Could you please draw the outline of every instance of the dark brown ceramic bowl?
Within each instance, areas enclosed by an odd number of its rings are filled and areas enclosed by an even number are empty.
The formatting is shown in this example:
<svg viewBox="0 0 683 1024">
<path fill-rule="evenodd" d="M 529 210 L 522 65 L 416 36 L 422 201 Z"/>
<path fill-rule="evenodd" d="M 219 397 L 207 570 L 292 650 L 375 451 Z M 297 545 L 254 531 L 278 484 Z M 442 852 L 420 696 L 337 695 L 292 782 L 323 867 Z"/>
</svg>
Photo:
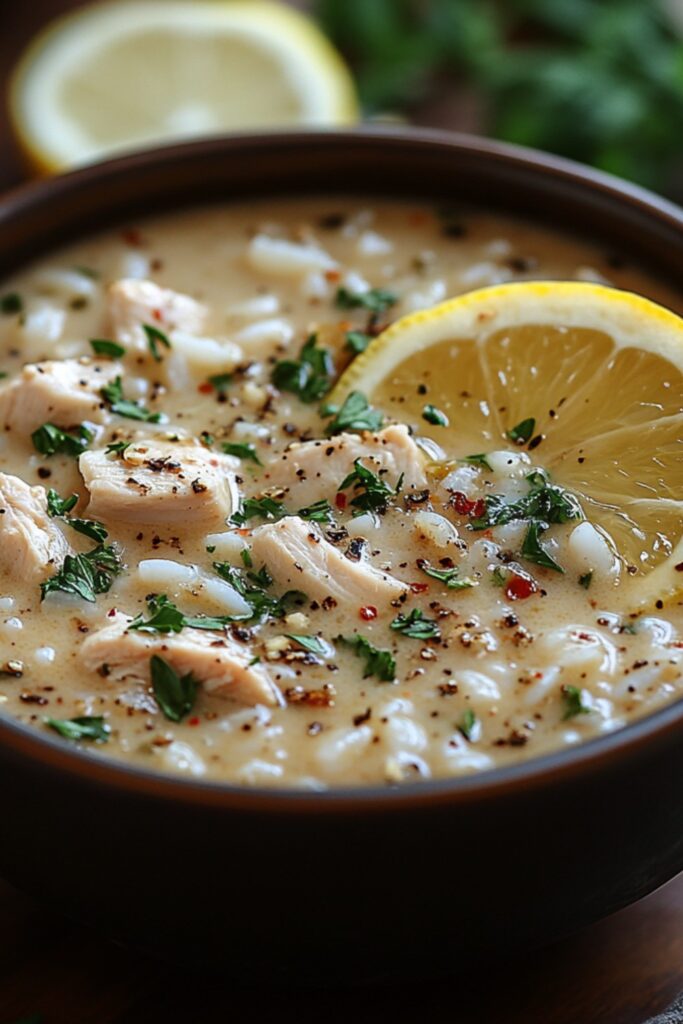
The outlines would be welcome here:
<svg viewBox="0 0 683 1024">
<path fill-rule="evenodd" d="M 523 765 L 466 778 L 399 788 L 344 789 L 323 793 L 243 789 L 156 775 L 94 757 L 8 720 L 0 722 L 0 776 L 2 780 L 0 871 L 19 886 L 120 941 L 184 962 L 212 962 L 237 978 L 354 979 L 456 970 L 468 962 L 533 946 L 585 925 L 648 893 L 683 869 L 683 701 L 611 735 Z M 202 142 L 128 157 L 32 185 L 0 203 L 0 272 L 8 271 L 56 244 L 144 213 L 212 200 L 314 192 L 375 194 L 477 204 L 525 214 L 538 223 L 568 226 L 665 276 L 683 292 L 683 215 L 676 208 L 638 189 L 565 161 L 480 140 L 427 133 L 353 132 L 240 137 Z"/>
</svg>

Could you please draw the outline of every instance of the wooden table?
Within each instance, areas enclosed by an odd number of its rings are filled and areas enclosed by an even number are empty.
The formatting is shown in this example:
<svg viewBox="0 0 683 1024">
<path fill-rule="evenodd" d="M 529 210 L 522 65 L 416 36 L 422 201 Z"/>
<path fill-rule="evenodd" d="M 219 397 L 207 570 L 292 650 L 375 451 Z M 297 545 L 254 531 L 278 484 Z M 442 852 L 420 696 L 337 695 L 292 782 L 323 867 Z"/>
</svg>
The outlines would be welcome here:
<svg viewBox="0 0 683 1024">
<path fill-rule="evenodd" d="M 481 973 L 436 984 L 407 986 L 398 993 L 378 990 L 258 992 L 238 991 L 218 978 L 189 975 L 113 946 L 52 915 L 0 881 L 0 1024 L 7 1024 L 40 1011 L 46 1024 L 196 1024 L 248 1018 L 257 1022 L 296 1015 L 299 1024 L 323 1020 L 328 1024 L 357 1022 L 449 1021 L 464 1024 L 637 1024 L 663 1009 L 683 987 L 683 880 L 682 876 L 658 893 L 574 938 L 535 955 L 491 966 Z M 72 0 L 36 0 L 13 6 L 0 37 L 0 82 L 25 42 L 53 13 L 78 5 Z M 0 115 L 0 191 L 21 181 L 21 163 L 11 146 L 4 111 Z M 447 108 L 441 107 L 430 120 L 441 124 L 450 122 Z"/>
</svg>

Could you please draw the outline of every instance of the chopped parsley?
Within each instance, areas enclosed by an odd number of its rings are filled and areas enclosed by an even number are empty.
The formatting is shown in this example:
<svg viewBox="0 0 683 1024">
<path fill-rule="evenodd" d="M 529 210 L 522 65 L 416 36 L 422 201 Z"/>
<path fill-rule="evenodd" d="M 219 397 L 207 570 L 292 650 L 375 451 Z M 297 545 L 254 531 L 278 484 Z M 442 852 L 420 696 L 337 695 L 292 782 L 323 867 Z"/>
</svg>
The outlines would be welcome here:
<svg viewBox="0 0 683 1024">
<path fill-rule="evenodd" d="M 486 510 L 484 514 L 472 519 L 469 524 L 469 529 L 482 530 L 520 520 L 532 520 L 546 524 L 544 528 L 551 524 L 567 522 L 574 519 L 584 519 L 583 512 L 578 501 L 571 493 L 556 485 L 550 484 L 546 475 L 538 470 L 527 475 L 526 479 L 530 487 L 529 493 L 516 501 L 508 503 L 501 495 L 493 494 L 483 498 Z"/>
<path fill-rule="evenodd" d="M 66 739 L 91 741 L 106 743 L 109 738 L 111 730 L 104 717 L 100 716 L 82 716 L 69 719 L 46 718 L 45 723 Z"/>
<path fill-rule="evenodd" d="M 218 575 L 233 587 L 251 607 L 251 615 L 233 618 L 234 622 L 240 618 L 250 620 L 260 620 L 266 617 L 283 618 L 292 606 L 300 606 L 307 598 L 301 591 L 291 590 L 278 598 L 266 592 L 273 580 L 264 565 L 258 572 L 241 570 L 225 562 L 214 562 L 213 566 Z"/>
<path fill-rule="evenodd" d="M 321 398 L 330 390 L 335 370 L 331 354 L 328 349 L 317 346 L 317 335 L 311 334 L 300 351 L 299 360 L 287 360 L 276 362 L 272 372 L 272 382 L 281 390 L 293 392 L 305 403 L 315 402 Z"/>
<path fill-rule="evenodd" d="M 329 503 L 326 499 L 322 499 L 309 506 L 304 507 L 298 510 L 297 515 L 301 518 L 308 521 L 330 524 L 333 520 L 333 511 Z"/>
<path fill-rule="evenodd" d="M 399 494 L 403 483 L 403 474 L 399 477 L 396 486 L 393 490 L 373 472 L 363 465 L 360 459 L 355 459 L 354 464 L 354 470 L 344 478 L 338 488 L 339 492 L 353 486 L 355 496 L 351 499 L 350 504 L 354 509 L 353 516 L 358 516 L 367 512 L 382 514 L 386 512 L 390 500 Z"/>
<path fill-rule="evenodd" d="M 506 436 L 517 445 L 521 446 L 527 443 L 532 438 L 535 428 L 536 422 L 534 418 L 527 418 L 506 432 Z"/>
<path fill-rule="evenodd" d="M 74 494 L 66 499 L 61 499 L 55 490 L 49 489 L 47 496 L 47 511 L 49 516 L 62 518 L 71 528 L 80 533 L 99 543 L 103 542 L 108 536 L 108 532 L 102 523 L 94 520 L 88 520 L 68 515 L 69 511 L 74 507 L 78 500 L 78 495 Z"/>
<path fill-rule="evenodd" d="M 420 560 L 419 565 L 420 569 L 427 575 L 437 580 L 445 585 L 447 589 L 458 590 L 471 588 L 477 585 L 475 581 L 468 577 L 459 578 L 459 569 L 456 567 L 441 569 L 436 569 L 423 560 Z"/>
<path fill-rule="evenodd" d="M 182 676 L 177 673 L 164 659 L 157 655 L 153 655 L 150 660 L 150 668 L 153 692 L 160 709 L 166 718 L 174 722 L 181 722 L 184 717 L 192 711 L 196 698 L 198 684 L 191 672 Z"/>
<path fill-rule="evenodd" d="M 437 639 L 441 636 L 435 620 L 427 619 L 419 609 L 412 609 L 408 617 L 401 613 L 391 622 L 391 628 L 396 631 L 407 637 L 422 640 Z"/>
<path fill-rule="evenodd" d="M 160 421 L 161 413 L 153 413 L 136 403 L 124 398 L 121 377 L 117 376 L 113 382 L 100 389 L 100 395 L 109 405 L 112 412 L 121 416 L 135 420 L 156 423 Z"/>
<path fill-rule="evenodd" d="M 179 633 L 185 627 L 208 630 L 222 630 L 224 626 L 236 620 L 233 616 L 209 616 L 205 615 L 191 616 L 184 615 L 164 594 L 151 596 L 147 599 L 149 616 L 145 621 L 141 613 L 128 625 L 127 629 L 137 631 L 151 633 Z"/>
<path fill-rule="evenodd" d="M 60 570 L 41 584 L 42 600 L 51 592 L 63 592 L 73 594 L 93 603 L 97 595 L 109 591 L 115 576 L 121 572 L 123 567 L 119 555 L 112 545 L 99 545 L 92 551 L 76 555 L 67 555 Z"/>
<path fill-rule="evenodd" d="M 53 424 L 48 422 L 35 430 L 30 436 L 37 451 L 44 455 L 49 456 L 56 454 L 65 454 L 76 458 L 85 451 L 94 434 L 85 425 L 80 425 L 71 433 L 62 430 Z"/>
<path fill-rule="evenodd" d="M 364 292 L 352 292 L 341 286 L 337 291 L 335 299 L 336 305 L 341 309 L 363 308 L 375 314 L 380 314 L 398 302 L 398 297 L 388 290 L 380 288 L 372 288 Z"/>
<path fill-rule="evenodd" d="M 252 461 L 258 465 L 262 465 L 261 460 L 259 459 L 254 443 L 223 442 L 222 449 L 224 453 L 246 461 Z"/>
<path fill-rule="evenodd" d="M 547 528 L 545 524 L 534 520 L 529 523 L 521 548 L 521 554 L 526 560 L 552 570 L 562 573 L 566 572 L 551 556 L 543 546 L 540 541 L 540 535 Z"/>
<path fill-rule="evenodd" d="M 583 589 L 588 590 L 591 585 L 593 577 L 593 571 L 591 570 L 579 576 L 578 581 L 579 584 Z"/>
<path fill-rule="evenodd" d="M 567 720 L 582 714 L 589 714 L 592 709 L 583 703 L 583 694 L 580 688 L 570 684 L 562 686 L 562 698 L 564 702 L 565 708 L 563 716 L 563 720 Z"/>
<path fill-rule="evenodd" d="M 155 326 L 148 324 L 141 324 L 146 337 L 150 351 L 154 360 L 159 362 L 163 359 L 158 347 L 161 343 L 166 349 L 171 349 L 171 343 L 166 334 Z"/>
<path fill-rule="evenodd" d="M 214 441 L 214 436 L 207 431 L 202 431 L 199 436 L 200 442 L 204 445 L 209 448 L 213 445 Z"/>
<path fill-rule="evenodd" d="M 352 648 L 355 655 L 365 661 L 363 679 L 375 675 L 380 681 L 389 682 L 393 681 L 396 675 L 396 666 L 394 658 L 389 650 L 384 650 L 374 647 L 367 638 L 359 634 L 348 637 L 340 636 L 336 640 Z"/>
<path fill-rule="evenodd" d="M 475 742 L 480 738 L 481 732 L 481 723 L 471 708 L 466 708 L 458 725 L 458 729 L 465 739 L 471 742 Z"/>
<path fill-rule="evenodd" d="M 358 330 L 346 331 L 346 348 L 355 355 L 360 354 L 365 351 L 373 339 L 369 334 Z"/>
<path fill-rule="evenodd" d="M 124 346 L 112 340 L 102 339 L 90 339 L 90 344 L 95 354 L 102 357 L 113 359 L 121 358 L 125 355 L 126 351 Z"/>
<path fill-rule="evenodd" d="M 449 425 L 449 420 L 446 414 L 432 404 L 426 404 L 423 408 L 422 417 L 425 421 L 433 425 L 441 426 L 445 427 Z"/>
<path fill-rule="evenodd" d="M 486 453 L 477 453 L 466 456 L 463 461 L 469 464 L 478 466 L 491 472 L 491 466 L 488 460 Z"/>
<path fill-rule="evenodd" d="M 0 313 L 7 315 L 22 313 L 24 307 L 23 300 L 20 294 L 16 292 L 11 292 L 3 295 L 0 299 Z"/>
<path fill-rule="evenodd" d="M 233 379 L 233 375 L 227 372 L 214 375 L 208 377 L 208 383 L 220 394 L 224 394 L 227 389 L 231 384 Z"/>
<path fill-rule="evenodd" d="M 317 656 L 325 657 L 328 652 L 324 643 L 319 637 L 295 634 L 285 634 L 286 637 L 304 650 Z"/>
<path fill-rule="evenodd" d="M 366 398 L 361 392 L 353 391 L 348 396 L 340 408 L 328 406 L 321 408 L 321 416 L 334 415 L 332 421 L 327 425 L 326 434 L 331 435 L 346 431 L 356 432 L 369 431 L 376 431 L 382 428 L 383 421 L 383 414 L 369 406 Z"/>
<path fill-rule="evenodd" d="M 232 515 L 229 521 L 232 526 L 243 527 L 252 517 L 258 517 L 272 521 L 279 519 L 286 515 L 287 511 L 283 503 L 267 496 L 259 498 L 245 498 L 239 510 Z"/>
<path fill-rule="evenodd" d="M 132 442 L 130 441 L 119 441 L 117 442 L 113 442 L 107 445 L 105 451 L 106 454 L 114 453 L 122 458 L 126 450 L 131 446 Z"/>
</svg>

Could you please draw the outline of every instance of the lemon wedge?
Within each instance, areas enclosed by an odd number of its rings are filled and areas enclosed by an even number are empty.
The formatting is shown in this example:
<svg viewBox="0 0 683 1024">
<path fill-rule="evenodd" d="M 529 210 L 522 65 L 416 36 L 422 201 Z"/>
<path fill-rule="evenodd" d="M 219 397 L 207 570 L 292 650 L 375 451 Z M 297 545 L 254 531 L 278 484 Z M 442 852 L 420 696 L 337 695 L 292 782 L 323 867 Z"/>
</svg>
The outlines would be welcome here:
<svg viewBox="0 0 683 1024">
<path fill-rule="evenodd" d="M 563 282 L 531 282 L 484 288 L 398 320 L 382 333 L 343 375 L 328 400 L 339 404 L 352 390 L 360 390 L 375 407 L 417 427 L 455 458 L 511 446 L 508 431 L 533 417 L 533 435 L 525 446 L 533 461 L 549 471 L 553 480 L 577 496 L 588 519 L 607 533 L 623 566 L 616 585 L 631 608 L 662 604 L 683 591 L 683 319 L 641 296 L 598 285 Z M 426 401 L 446 414 L 449 426 L 431 426 L 421 417 Z"/>
<path fill-rule="evenodd" d="M 43 172 L 88 163 L 107 155 L 169 141 L 222 132 L 300 126 L 342 125 L 357 120 L 358 106 L 350 73 L 335 50 L 307 17 L 278 3 L 253 0 L 195 0 L 188 2 L 117 2 L 88 6 L 49 25 L 23 56 L 11 81 L 10 108 L 15 131 L 31 162 Z"/>
</svg>

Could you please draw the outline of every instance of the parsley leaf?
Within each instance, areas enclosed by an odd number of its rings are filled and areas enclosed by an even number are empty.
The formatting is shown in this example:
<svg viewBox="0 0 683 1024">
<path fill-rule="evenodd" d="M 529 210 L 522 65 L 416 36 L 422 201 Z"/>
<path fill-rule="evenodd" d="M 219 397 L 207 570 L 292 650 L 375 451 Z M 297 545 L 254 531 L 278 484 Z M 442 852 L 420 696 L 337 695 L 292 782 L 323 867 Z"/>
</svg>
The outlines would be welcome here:
<svg viewBox="0 0 683 1024">
<path fill-rule="evenodd" d="M 443 583 L 447 589 L 457 590 L 464 589 L 468 589 L 477 586 L 476 582 L 468 577 L 459 578 L 459 569 L 455 567 L 443 569 L 436 569 L 424 560 L 420 560 L 418 564 L 420 569 L 427 575 Z"/>
<path fill-rule="evenodd" d="M 466 708 L 463 714 L 461 721 L 458 725 L 458 729 L 467 741 L 471 742 L 475 742 L 480 738 L 481 732 L 481 723 L 471 708 Z"/>
<path fill-rule="evenodd" d="M 522 556 L 529 561 L 549 569 L 562 573 L 566 572 L 550 555 L 543 547 L 540 542 L 540 535 L 546 528 L 546 524 L 535 521 L 531 521 L 528 526 L 521 549 Z"/>
<path fill-rule="evenodd" d="M 252 461 L 258 465 L 263 465 L 259 458 L 254 443 L 223 442 L 222 449 L 224 453 L 241 459 Z"/>
<path fill-rule="evenodd" d="M 32 441 L 37 451 L 44 455 L 65 454 L 76 458 L 87 449 L 88 444 L 93 438 L 93 433 L 83 425 L 78 426 L 73 433 L 67 433 L 48 421 L 31 434 Z"/>
<path fill-rule="evenodd" d="M 327 649 L 323 641 L 319 637 L 294 634 L 285 634 L 286 637 L 295 643 L 305 651 L 324 658 L 327 653 Z"/>
<path fill-rule="evenodd" d="M 0 297 L 0 313 L 7 315 L 22 313 L 24 306 L 23 301 L 19 293 L 15 292 L 11 292 Z"/>
<path fill-rule="evenodd" d="M 123 567 L 118 554 L 114 547 L 100 545 L 91 551 L 76 555 L 67 555 L 60 570 L 41 584 L 42 600 L 51 592 L 61 592 L 70 593 L 94 603 L 97 594 L 108 592 L 115 576 L 121 572 Z"/>
<path fill-rule="evenodd" d="M 330 524 L 333 520 L 333 511 L 329 503 L 326 499 L 321 499 L 309 506 L 304 507 L 298 510 L 297 515 L 301 518 L 308 521 Z"/>
<path fill-rule="evenodd" d="M 350 637 L 338 636 L 336 640 L 352 648 L 355 655 L 365 661 L 363 679 L 375 675 L 380 681 L 389 682 L 393 681 L 396 675 L 396 668 L 395 661 L 390 651 L 379 649 L 373 646 L 367 638 L 359 634 L 355 634 Z"/>
<path fill-rule="evenodd" d="M 356 330 L 346 332 L 346 348 L 355 355 L 357 355 L 365 351 L 373 339 L 369 334 Z"/>
<path fill-rule="evenodd" d="M 245 573 L 226 562 L 213 562 L 214 570 L 240 594 L 251 607 L 251 615 L 244 617 L 249 620 L 259 620 L 266 617 L 283 618 L 292 606 L 300 606 L 306 599 L 306 595 L 296 590 L 288 591 L 279 598 L 267 593 L 267 588 L 273 583 L 265 565 L 257 572 L 250 571 Z"/>
<path fill-rule="evenodd" d="M 163 359 L 159 352 L 158 345 L 160 344 L 164 346 L 169 350 L 172 346 L 166 334 L 155 326 L 148 324 L 141 324 L 147 339 L 150 351 L 154 360 L 159 362 Z"/>
<path fill-rule="evenodd" d="M 524 445 L 530 440 L 534 432 L 536 422 L 534 418 L 527 418 L 506 432 L 506 436 L 517 445 Z"/>
<path fill-rule="evenodd" d="M 432 404 L 426 404 L 423 409 L 422 414 L 423 419 L 432 425 L 445 426 L 449 426 L 449 420 L 445 413 L 444 413 Z"/>
<path fill-rule="evenodd" d="M 479 466 L 491 472 L 491 467 L 486 453 L 476 453 L 467 456 L 461 461 L 463 461 L 469 464 Z"/>
<path fill-rule="evenodd" d="M 378 315 L 398 302 L 398 297 L 393 293 L 385 289 L 379 288 L 372 288 L 365 292 L 352 292 L 342 286 L 337 291 L 335 300 L 338 307 L 345 309 L 362 308 Z"/>
<path fill-rule="evenodd" d="M 128 626 L 127 629 L 136 631 L 152 633 L 179 633 L 185 627 L 200 629 L 221 631 L 225 625 L 235 621 L 239 621 L 242 617 L 200 615 L 196 616 L 185 616 L 166 596 L 162 594 L 149 597 L 147 601 L 150 617 L 145 621 L 140 613 Z"/>
<path fill-rule="evenodd" d="M 116 359 L 123 357 L 127 351 L 124 346 L 112 340 L 102 339 L 90 339 L 90 344 L 95 354 L 102 357 Z"/>
<path fill-rule="evenodd" d="M 300 353 L 299 360 L 286 360 L 275 363 L 272 373 L 272 380 L 278 389 L 295 393 L 304 403 L 310 403 L 318 400 L 330 390 L 334 373 L 334 364 L 329 350 L 317 347 L 317 336 L 313 333 L 305 343 Z"/>
<path fill-rule="evenodd" d="M 160 421 L 161 413 L 153 413 L 136 403 L 124 398 L 121 377 L 117 376 L 113 382 L 100 389 L 100 395 L 110 406 L 112 412 L 121 416 L 135 420 L 156 423 Z"/>
<path fill-rule="evenodd" d="M 111 731 L 110 727 L 102 716 L 82 716 L 66 720 L 62 719 L 46 718 L 46 724 L 65 738 L 75 740 L 84 740 L 104 743 L 108 741 Z"/>
<path fill-rule="evenodd" d="M 394 491 L 373 472 L 363 465 L 360 459 L 355 459 L 354 464 L 354 470 L 344 478 L 338 488 L 339 493 L 352 485 L 355 495 L 349 504 L 355 509 L 353 515 L 357 516 L 367 512 L 382 514 L 387 511 L 389 500 L 399 494 L 403 481 L 403 473 L 399 478 Z"/>
<path fill-rule="evenodd" d="M 130 441 L 120 441 L 118 442 L 114 442 L 107 445 L 105 451 L 106 454 L 113 453 L 117 454 L 119 457 L 123 457 L 124 452 L 131 446 L 132 442 Z"/>
<path fill-rule="evenodd" d="M 487 495 L 483 500 L 486 508 L 485 514 L 471 520 L 468 525 L 471 530 L 482 530 L 520 520 L 536 520 L 545 524 L 564 523 L 574 519 L 584 519 L 583 512 L 578 501 L 571 493 L 556 485 L 550 484 L 545 474 L 535 471 L 528 475 L 526 479 L 530 486 L 529 493 L 516 501 L 508 504 L 500 494 Z"/>
<path fill-rule="evenodd" d="M 174 722 L 181 722 L 184 717 L 192 711 L 196 698 L 198 684 L 191 672 L 181 676 L 162 658 L 157 655 L 151 655 L 150 664 L 152 686 L 155 698 L 162 712 L 166 718 Z"/>
<path fill-rule="evenodd" d="M 563 716 L 563 720 L 567 720 L 582 714 L 589 714 L 592 709 L 583 703 L 583 695 L 581 689 L 573 685 L 563 685 L 561 690 L 565 708 Z"/>
<path fill-rule="evenodd" d="M 78 500 L 78 496 L 74 494 L 66 499 L 61 499 L 55 490 L 49 489 L 47 496 L 47 512 L 50 517 L 61 517 L 72 528 L 78 532 L 100 543 L 108 537 L 108 532 L 101 522 L 69 516 L 67 513 L 74 507 Z"/>
<path fill-rule="evenodd" d="M 412 609 L 408 617 L 401 613 L 391 622 L 391 628 L 407 637 L 422 640 L 437 639 L 441 636 L 435 620 L 431 620 L 425 617 L 419 609 Z"/>
<path fill-rule="evenodd" d="M 227 389 L 232 382 L 233 378 L 232 374 L 227 372 L 214 375 L 208 377 L 208 383 L 220 394 L 224 394 Z"/>
<path fill-rule="evenodd" d="M 249 519 L 257 516 L 264 519 L 272 521 L 279 519 L 286 515 L 287 511 L 283 503 L 267 496 L 259 498 L 246 498 L 238 511 L 233 514 L 229 520 L 230 524 L 239 527 L 243 527 Z"/>
<path fill-rule="evenodd" d="M 341 407 L 334 410 L 334 419 L 327 425 L 326 434 L 331 435 L 346 431 L 358 432 L 367 431 L 378 431 L 383 425 L 383 415 L 369 405 L 366 398 L 361 392 L 353 391 L 348 396 Z M 332 410 L 328 407 L 325 411 L 321 410 L 321 415 L 332 414 Z"/>
</svg>

